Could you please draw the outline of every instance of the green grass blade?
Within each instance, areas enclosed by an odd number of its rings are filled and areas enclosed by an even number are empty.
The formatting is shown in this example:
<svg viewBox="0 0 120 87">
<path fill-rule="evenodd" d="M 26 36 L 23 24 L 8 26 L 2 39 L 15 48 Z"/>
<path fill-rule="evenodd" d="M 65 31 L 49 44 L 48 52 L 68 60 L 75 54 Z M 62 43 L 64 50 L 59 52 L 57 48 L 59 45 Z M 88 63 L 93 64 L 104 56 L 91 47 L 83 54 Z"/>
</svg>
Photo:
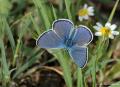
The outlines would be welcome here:
<svg viewBox="0 0 120 87">
<path fill-rule="evenodd" d="M 71 63 L 69 59 L 68 53 L 64 50 L 58 50 L 60 49 L 56 50 L 58 49 L 54 50 L 47 50 L 54 55 L 56 57 L 60 64 L 63 70 L 64 78 L 64 79 L 66 83 L 67 87 L 72 87 L 72 81 L 71 72 L 71 68 L 70 63 Z"/>
<path fill-rule="evenodd" d="M 1 61 L 2 71 L 2 75 L 3 85 L 7 85 L 8 81 L 9 83 L 10 77 L 9 68 L 7 62 L 6 57 L 4 44 L 2 39 L 0 37 L 0 45 L 1 57 Z"/>
<path fill-rule="evenodd" d="M 19 28 L 18 33 L 19 31 L 18 35 L 20 39 L 25 35 L 28 30 L 29 29 L 31 29 L 29 27 L 31 23 L 30 15 L 25 16 L 23 19 L 22 19 L 20 23 L 22 24 L 20 25 L 19 26 L 20 30 Z"/>
<path fill-rule="evenodd" d="M 63 10 L 63 6 L 64 0 L 59 0 L 59 12 L 62 12 Z"/>
<path fill-rule="evenodd" d="M 78 10 L 79 10 L 81 5 L 82 5 L 82 1 L 84 0 L 78 0 L 77 3 L 76 7 L 77 9 Z"/>
<path fill-rule="evenodd" d="M 11 45 L 13 52 L 14 54 L 15 44 L 15 43 L 12 32 L 9 26 L 5 17 L 0 16 L 1 23 L 4 24 L 3 27 L 5 29 L 3 29 L 7 35 Z"/>
<path fill-rule="evenodd" d="M 5 29 L 8 36 L 8 38 L 10 42 L 13 52 L 14 52 L 15 46 L 15 40 L 14 40 L 12 32 L 6 20 L 5 19 L 6 25 L 6 29 Z"/>
<path fill-rule="evenodd" d="M 64 56 L 60 58 L 60 62 L 63 69 L 64 75 L 65 80 L 68 87 L 72 87 L 72 79 L 71 74 L 70 61 L 68 61 L 67 57 L 68 59 L 68 54 L 66 52 L 62 52 L 62 54 L 60 54 Z"/>
<path fill-rule="evenodd" d="M 92 87 L 96 87 L 96 56 L 92 57 L 94 58 L 93 61 L 93 65 L 91 69 L 92 79 L 93 83 L 92 81 Z"/>
<path fill-rule="evenodd" d="M 55 21 L 57 19 L 57 15 L 56 14 L 55 9 L 52 4 L 52 10 Z"/>
<path fill-rule="evenodd" d="M 120 87 L 120 81 L 117 82 L 113 83 L 108 87 Z"/>
<path fill-rule="evenodd" d="M 43 51 L 41 52 L 42 51 L 38 49 L 29 59 L 31 59 L 24 64 L 22 64 L 24 65 L 20 67 L 16 72 L 13 77 L 14 80 L 18 75 L 19 75 L 25 70 L 29 67 L 34 63 L 35 63 L 36 59 L 37 61 L 43 53 Z M 39 55 L 39 57 L 35 57 L 38 55 Z"/>
<path fill-rule="evenodd" d="M 0 81 L 2 81 L 2 69 L 0 67 Z M 1 59 L 0 61 L 1 63 Z"/>
<path fill-rule="evenodd" d="M 31 23 L 30 15 L 28 15 L 24 17 L 25 18 L 21 20 L 21 27 L 20 25 L 19 29 L 20 27 L 18 35 L 19 37 L 17 41 L 17 46 L 16 46 L 14 55 L 12 65 L 15 66 L 16 64 L 16 60 L 19 54 L 18 55 L 21 45 L 21 40 L 24 35 L 25 35 L 29 28 L 28 28 Z"/>
<path fill-rule="evenodd" d="M 30 18 L 33 24 L 34 28 L 38 35 L 41 33 L 39 28 L 35 22 L 31 14 L 30 13 Z"/>
<path fill-rule="evenodd" d="M 40 15 L 41 17 L 39 18 L 43 19 L 44 24 L 46 29 L 49 29 L 50 25 L 50 22 L 48 16 L 50 14 L 47 14 L 47 9 L 46 9 L 44 4 L 44 0 L 33 0 L 34 3 L 38 10 L 39 13 L 40 11 Z"/>
<path fill-rule="evenodd" d="M 20 44 L 21 40 L 19 38 L 17 41 L 17 45 L 15 51 L 14 57 L 13 60 L 12 65 L 15 66 L 17 57 L 18 57 L 18 53 L 20 48 Z"/>
<path fill-rule="evenodd" d="M 70 11 L 70 7 L 72 3 L 72 0 L 65 0 L 65 3 L 68 16 L 69 19 L 72 20 L 72 16 Z"/>
<path fill-rule="evenodd" d="M 2 23 L 3 21 L 4 25 L 3 28 L 5 29 L 3 29 L 8 36 L 8 38 L 10 42 L 12 49 L 12 50 L 14 54 L 15 43 L 12 32 L 8 24 L 7 19 L 6 19 L 9 13 L 9 11 L 11 8 L 11 4 L 9 0 L 0 0 L 0 22 Z"/>
<path fill-rule="evenodd" d="M 116 2 L 113 8 L 108 20 L 108 22 L 111 22 L 115 13 L 117 7 L 119 2 L 119 0 L 116 0 Z"/>
<path fill-rule="evenodd" d="M 83 79 L 82 70 L 83 69 L 79 68 L 77 70 L 77 78 L 78 76 L 77 81 L 77 87 L 84 87 L 83 83 Z"/>
</svg>

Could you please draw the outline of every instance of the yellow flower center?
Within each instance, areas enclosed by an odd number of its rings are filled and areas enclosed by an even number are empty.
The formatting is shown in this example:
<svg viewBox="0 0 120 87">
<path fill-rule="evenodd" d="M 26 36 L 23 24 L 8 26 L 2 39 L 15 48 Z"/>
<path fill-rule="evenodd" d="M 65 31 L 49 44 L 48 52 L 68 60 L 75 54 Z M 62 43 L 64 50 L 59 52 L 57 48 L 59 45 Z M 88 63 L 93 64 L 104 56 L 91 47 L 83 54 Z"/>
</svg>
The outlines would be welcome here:
<svg viewBox="0 0 120 87">
<path fill-rule="evenodd" d="M 82 8 L 84 9 L 79 10 L 78 15 L 80 16 L 84 16 L 88 14 L 88 10 L 86 8 Z"/>
<path fill-rule="evenodd" d="M 106 27 L 102 27 L 100 30 L 101 33 L 102 31 L 102 35 L 107 36 L 110 34 L 111 34 L 111 30 Z"/>
</svg>

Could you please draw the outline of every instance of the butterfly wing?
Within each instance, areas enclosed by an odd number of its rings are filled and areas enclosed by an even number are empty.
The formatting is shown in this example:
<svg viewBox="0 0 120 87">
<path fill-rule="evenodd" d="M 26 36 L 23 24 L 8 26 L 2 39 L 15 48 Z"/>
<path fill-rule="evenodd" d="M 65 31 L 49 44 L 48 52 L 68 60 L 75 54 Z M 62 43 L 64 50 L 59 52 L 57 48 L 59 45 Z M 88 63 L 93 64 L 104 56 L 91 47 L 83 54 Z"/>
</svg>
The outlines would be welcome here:
<svg viewBox="0 0 120 87">
<path fill-rule="evenodd" d="M 73 59 L 76 64 L 81 68 L 83 68 L 87 62 L 88 58 L 88 48 L 86 47 L 71 47 L 73 48 L 69 49 L 69 53 L 70 55 Z"/>
<path fill-rule="evenodd" d="M 51 30 L 48 31 L 44 33 L 37 39 L 36 44 L 42 48 L 64 48 L 63 40 L 57 35 L 55 31 Z"/>
<path fill-rule="evenodd" d="M 56 33 L 64 40 L 68 39 L 70 34 L 71 29 L 73 29 L 73 27 L 74 27 L 72 22 L 70 20 L 64 19 L 58 19 L 60 20 L 56 20 L 53 24 L 53 31 L 54 29 Z"/>
<path fill-rule="evenodd" d="M 76 28 L 75 33 L 73 39 L 73 43 L 79 45 L 80 46 L 87 45 L 92 41 L 93 37 L 93 35 L 89 28 L 88 28 L 84 26 L 78 26 L 80 27 Z"/>
</svg>

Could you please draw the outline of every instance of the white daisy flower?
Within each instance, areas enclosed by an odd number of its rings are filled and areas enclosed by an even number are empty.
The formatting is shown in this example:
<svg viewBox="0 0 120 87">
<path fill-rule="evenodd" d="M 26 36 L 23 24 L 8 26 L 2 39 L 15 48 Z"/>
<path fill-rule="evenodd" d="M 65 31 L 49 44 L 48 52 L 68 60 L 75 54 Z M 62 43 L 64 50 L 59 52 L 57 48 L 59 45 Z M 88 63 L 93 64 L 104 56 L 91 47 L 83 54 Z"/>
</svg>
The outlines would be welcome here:
<svg viewBox="0 0 120 87">
<path fill-rule="evenodd" d="M 117 28 L 117 25 L 109 23 L 108 21 L 105 25 L 104 27 L 101 23 L 97 22 L 96 24 L 97 25 L 92 27 L 94 28 L 98 31 L 94 34 L 97 36 L 103 36 L 111 38 L 109 39 L 114 39 L 114 35 L 119 35 L 119 32 L 114 30 Z"/>
<path fill-rule="evenodd" d="M 94 7 L 93 6 L 89 6 L 89 8 L 87 4 L 84 4 L 83 8 L 78 11 L 78 19 L 81 21 L 83 21 L 83 19 L 88 20 L 89 18 L 89 16 L 94 16 Z"/>
</svg>

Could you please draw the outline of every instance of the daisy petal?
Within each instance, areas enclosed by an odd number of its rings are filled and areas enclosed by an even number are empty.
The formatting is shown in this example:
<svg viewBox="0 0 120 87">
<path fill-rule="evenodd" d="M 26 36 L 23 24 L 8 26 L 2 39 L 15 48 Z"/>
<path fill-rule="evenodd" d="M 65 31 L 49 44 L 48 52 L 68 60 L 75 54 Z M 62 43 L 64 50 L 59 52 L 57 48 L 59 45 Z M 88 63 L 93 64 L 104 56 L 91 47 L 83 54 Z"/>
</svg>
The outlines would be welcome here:
<svg viewBox="0 0 120 87">
<path fill-rule="evenodd" d="M 89 17 L 87 14 L 85 17 L 84 15 L 84 19 L 87 19 L 85 20 L 89 19 Z"/>
<path fill-rule="evenodd" d="M 87 8 L 89 6 L 86 4 L 84 4 L 84 8 Z"/>
<path fill-rule="evenodd" d="M 94 11 L 94 7 L 90 6 L 89 8 L 88 6 L 88 11 L 93 12 Z"/>
<path fill-rule="evenodd" d="M 103 27 L 103 25 L 99 22 L 95 23 L 98 25 L 96 26 Z"/>
<path fill-rule="evenodd" d="M 94 13 L 92 12 L 87 13 L 91 16 L 94 16 Z"/>
<path fill-rule="evenodd" d="M 112 31 L 111 33 L 114 35 L 119 35 L 119 32 L 117 31 Z"/>
<path fill-rule="evenodd" d="M 94 29 L 99 30 L 101 28 L 97 26 L 93 26 Z"/>
<path fill-rule="evenodd" d="M 111 30 L 115 30 L 117 27 L 118 26 L 114 24 L 110 26 Z"/>
<path fill-rule="evenodd" d="M 96 31 L 95 36 L 102 36 L 102 33 L 101 32 L 97 32 Z"/>
<path fill-rule="evenodd" d="M 79 16 L 78 19 L 81 21 L 83 21 L 83 17 Z"/>
<path fill-rule="evenodd" d="M 114 39 L 114 37 L 111 33 L 109 36 L 110 39 Z"/>
<path fill-rule="evenodd" d="M 107 22 L 105 25 L 105 27 L 110 27 L 111 25 L 111 23 Z"/>
</svg>

